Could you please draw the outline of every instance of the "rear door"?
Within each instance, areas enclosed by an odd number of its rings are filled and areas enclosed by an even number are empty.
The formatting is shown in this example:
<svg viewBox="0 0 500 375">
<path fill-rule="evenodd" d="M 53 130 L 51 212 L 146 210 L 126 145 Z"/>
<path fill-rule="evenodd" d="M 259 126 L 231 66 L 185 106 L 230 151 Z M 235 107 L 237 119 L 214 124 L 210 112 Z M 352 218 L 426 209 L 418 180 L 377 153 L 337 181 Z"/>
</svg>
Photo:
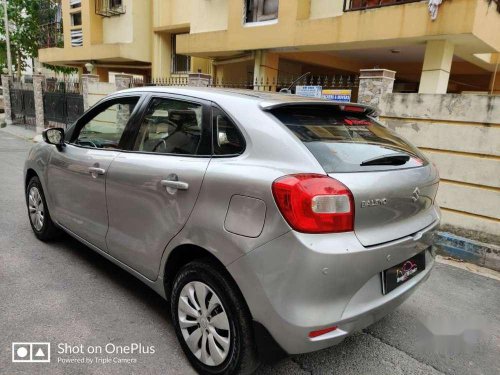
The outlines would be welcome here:
<svg viewBox="0 0 500 375">
<path fill-rule="evenodd" d="M 436 221 L 438 215 L 433 204 L 437 190 L 439 177 L 434 166 L 427 161 L 420 151 L 398 136 L 366 115 L 365 107 L 332 105 L 326 106 L 288 106 L 275 109 L 270 111 L 301 140 L 316 158 L 329 175 L 346 185 L 352 192 L 355 203 L 355 217 L 354 228 L 356 236 L 365 247 L 390 241 L 414 234 Z"/>
<path fill-rule="evenodd" d="M 153 281 L 157 278 L 161 256 L 167 244 L 184 226 L 195 204 L 211 155 L 210 107 L 206 102 L 175 96 L 151 96 L 141 120 L 137 124 L 134 141 L 129 152 L 124 152 L 115 158 L 109 169 L 106 187 L 106 192 L 109 220 L 109 228 L 106 240 L 109 253 Z"/>
</svg>

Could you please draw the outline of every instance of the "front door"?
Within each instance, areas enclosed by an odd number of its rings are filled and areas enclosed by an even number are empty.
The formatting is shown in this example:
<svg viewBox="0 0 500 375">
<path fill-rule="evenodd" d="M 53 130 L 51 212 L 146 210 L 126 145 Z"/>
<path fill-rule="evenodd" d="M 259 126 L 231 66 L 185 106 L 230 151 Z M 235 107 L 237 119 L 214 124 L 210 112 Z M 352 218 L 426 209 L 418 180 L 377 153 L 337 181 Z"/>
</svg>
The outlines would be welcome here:
<svg viewBox="0 0 500 375">
<path fill-rule="evenodd" d="M 109 230 L 106 239 L 109 253 L 153 281 L 157 278 L 161 257 L 168 242 L 182 229 L 194 207 L 210 159 L 211 149 L 210 131 L 207 125 L 210 115 L 208 107 L 201 102 L 176 98 L 152 97 L 137 131 L 135 142 L 130 152 L 124 152 L 117 156 L 111 164 L 107 178 L 106 194 L 109 218 Z"/>
<path fill-rule="evenodd" d="M 53 150 L 48 169 L 48 189 L 53 205 L 53 210 L 52 214 L 56 222 L 102 250 L 106 250 L 105 238 L 108 226 L 105 191 L 106 176 L 112 161 L 120 154 L 122 137 L 124 130 L 138 100 L 138 97 L 124 97 L 106 101 L 92 110 L 82 118 L 68 134 L 69 138 L 65 146 L 58 150 Z"/>
</svg>

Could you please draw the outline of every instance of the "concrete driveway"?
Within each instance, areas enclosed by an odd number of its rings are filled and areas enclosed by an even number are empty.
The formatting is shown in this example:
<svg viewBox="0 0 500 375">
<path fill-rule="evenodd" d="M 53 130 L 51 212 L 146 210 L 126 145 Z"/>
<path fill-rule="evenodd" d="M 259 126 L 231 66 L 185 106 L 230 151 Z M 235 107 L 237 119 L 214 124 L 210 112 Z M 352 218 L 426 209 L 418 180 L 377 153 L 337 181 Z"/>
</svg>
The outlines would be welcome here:
<svg viewBox="0 0 500 375">
<path fill-rule="evenodd" d="M 154 374 L 186 374 L 193 373 L 178 344 L 169 318 L 167 303 L 133 277 L 68 236 L 55 243 L 46 244 L 36 240 L 29 225 L 24 198 L 22 168 L 30 143 L 0 129 L 0 374 L 120 374 L 131 373 Z M 273 365 L 264 366 L 258 371 L 263 374 L 440 374 L 500 374 L 500 281 L 444 264 L 438 264 L 428 282 L 397 310 L 375 325 L 347 339 L 341 345 L 316 353 L 288 358 Z M 51 363 L 12 363 L 12 342 L 50 342 Z M 29 347 L 34 357 L 40 347 Z M 132 354 L 125 352 L 133 346 L 137 350 Z M 140 343 L 142 352 L 137 352 Z"/>
</svg>

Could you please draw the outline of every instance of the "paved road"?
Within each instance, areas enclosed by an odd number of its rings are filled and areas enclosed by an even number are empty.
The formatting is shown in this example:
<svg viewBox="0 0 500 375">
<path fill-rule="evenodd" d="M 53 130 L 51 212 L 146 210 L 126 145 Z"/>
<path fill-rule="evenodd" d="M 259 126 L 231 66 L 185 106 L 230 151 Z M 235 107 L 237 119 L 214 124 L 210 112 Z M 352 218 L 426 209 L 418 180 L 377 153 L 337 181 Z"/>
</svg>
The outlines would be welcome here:
<svg viewBox="0 0 500 375">
<path fill-rule="evenodd" d="M 163 300 L 134 278 L 71 238 L 66 237 L 57 243 L 45 244 L 37 241 L 31 232 L 26 213 L 22 188 L 22 165 L 30 143 L 0 131 L 0 374 L 64 374 L 117 374 L 132 373 L 155 374 L 189 374 L 193 372 L 179 347 Z M 395 312 L 368 329 L 347 339 L 339 346 L 316 353 L 289 358 L 271 366 L 265 366 L 258 371 L 263 374 L 424 374 L 500 374 L 500 282 L 444 264 L 438 264 L 429 281 Z M 85 359 L 83 355 L 57 354 L 59 343 L 105 349 L 108 342 L 121 348 L 136 343 L 155 347 L 155 354 L 85 355 L 89 358 L 135 358 L 138 363 L 126 364 L 70 364 L 56 363 L 62 359 Z M 52 364 L 11 363 L 11 342 L 52 342 Z"/>
</svg>

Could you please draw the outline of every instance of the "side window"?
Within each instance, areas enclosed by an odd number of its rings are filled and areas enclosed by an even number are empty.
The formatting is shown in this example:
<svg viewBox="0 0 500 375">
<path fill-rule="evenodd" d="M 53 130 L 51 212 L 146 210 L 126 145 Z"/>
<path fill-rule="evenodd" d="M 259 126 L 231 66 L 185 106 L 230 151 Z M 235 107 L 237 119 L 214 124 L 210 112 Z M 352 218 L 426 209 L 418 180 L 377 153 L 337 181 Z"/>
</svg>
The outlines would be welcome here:
<svg viewBox="0 0 500 375">
<path fill-rule="evenodd" d="M 127 97 L 113 100 L 84 125 L 80 130 L 74 142 L 77 145 L 95 148 L 107 148 L 118 149 L 121 137 L 139 98 L 135 97 Z"/>
<path fill-rule="evenodd" d="M 200 104 L 164 98 L 154 98 L 150 103 L 141 124 L 138 136 L 135 143 L 134 150 L 139 151 L 170 154 L 193 155 L 204 155 L 208 154 L 202 145 L 202 137 L 203 133 L 202 122 L 202 105 Z"/>
<path fill-rule="evenodd" d="M 245 146 L 244 138 L 234 123 L 229 119 L 227 115 L 217 108 L 213 108 L 213 143 L 214 155 L 234 155 L 243 153 Z"/>
</svg>

